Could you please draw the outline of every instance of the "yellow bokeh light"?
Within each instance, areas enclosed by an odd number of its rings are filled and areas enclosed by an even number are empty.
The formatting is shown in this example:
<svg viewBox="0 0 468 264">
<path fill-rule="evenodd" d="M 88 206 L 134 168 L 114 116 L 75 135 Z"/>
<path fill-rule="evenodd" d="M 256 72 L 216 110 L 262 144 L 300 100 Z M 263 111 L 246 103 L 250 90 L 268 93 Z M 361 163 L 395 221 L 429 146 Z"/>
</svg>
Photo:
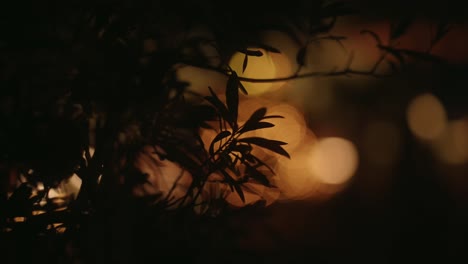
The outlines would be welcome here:
<svg viewBox="0 0 468 264">
<path fill-rule="evenodd" d="M 311 170 L 316 178 L 323 183 L 328 184 L 342 184 L 348 181 L 354 174 L 358 166 L 358 156 L 357 151 L 353 143 L 345 139 L 336 137 L 331 137 L 325 138 L 319 140 L 310 151 L 308 162 Z"/>
<path fill-rule="evenodd" d="M 304 117 L 296 108 L 290 105 L 286 104 L 281 104 L 267 108 L 267 115 L 279 115 L 285 118 L 278 118 L 265 120 L 275 125 L 274 127 L 260 130 L 257 131 L 257 135 L 264 138 L 282 141 L 288 144 L 283 146 L 289 153 L 299 146 L 298 145 L 302 143 L 306 134 L 306 125 Z"/>
<path fill-rule="evenodd" d="M 422 94 L 413 99 L 410 103 L 407 109 L 407 120 L 409 128 L 415 136 L 424 140 L 432 140 L 438 137 L 445 129 L 447 122 L 447 115 L 444 107 L 437 97 L 431 94 Z"/>
<path fill-rule="evenodd" d="M 456 120 L 450 122 L 447 127 L 439 138 L 435 141 L 434 146 L 439 159 L 444 162 L 450 164 L 462 164 L 468 162 L 468 120 Z"/>
<path fill-rule="evenodd" d="M 240 52 L 236 52 L 231 58 L 229 65 L 238 75 L 240 77 L 256 79 L 273 79 L 281 77 L 279 73 L 282 67 L 287 67 L 289 63 L 286 57 L 279 53 L 268 52 L 263 49 L 251 49 L 253 50 L 262 52 L 263 56 L 248 56 L 246 68 L 243 70 L 244 63 L 246 55 Z M 286 83 L 284 81 L 264 82 L 251 82 L 243 81 L 242 83 L 250 95 L 254 95 L 253 96 L 275 91 Z"/>
<path fill-rule="evenodd" d="M 320 184 L 315 180 L 312 172 L 307 163 L 310 149 L 315 144 L 316 140 L 315 136 L 311 133 L 309 133 L 306 139 L 302 143 L 300 147 L 290 154 L 292 159 L 282 158 L 284 157 L 279 158 L 276 166 L 275 167 L 275 171 L 278 176 L 278 184 L 282 193 L 282 199 L 303 199 L 316 198 Z"/>
</svg>

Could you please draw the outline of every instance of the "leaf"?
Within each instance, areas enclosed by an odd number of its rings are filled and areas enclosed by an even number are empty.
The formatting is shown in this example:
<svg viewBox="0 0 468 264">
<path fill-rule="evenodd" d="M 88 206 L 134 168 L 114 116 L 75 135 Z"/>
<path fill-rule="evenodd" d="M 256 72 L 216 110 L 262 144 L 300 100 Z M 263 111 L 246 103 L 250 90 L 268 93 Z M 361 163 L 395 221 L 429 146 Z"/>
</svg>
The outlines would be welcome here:
<svg viewBox="0 0 468 264">
<path fill-rule="evenodd" d="M 271 186 L 271 184 L 267 177 L 262 173 L 253 167 L 249 165 L 247 165 L 245 170 L 245 174 L 249 177 L 250 177 L 256 180 L 262 184 L 263 185 L 269 187 Z"/>
<path fill-rule="evenodd" d="M 299 65 L 301 66 L 305 66 L 305 61 L 306 51 L 307 47 L 306 46 L 302 46 L 304 47 L 301 47 L 296 56 L 296 60 Z"/>
<path fill-rule="evenodd" d="M 239 50 L 239 52 L 244 54 L 250 56 L 260 57 L 264 55 L 263 54 L 260 50 L 256 50 L 242 49 L 244 50 Z"/>
<path fill-rule="evenodd" d="M 248 61 L 248 55 L 246 54 L 244 58 L 242 72 L 244 73 L 247 67 Z"/>
<path fill-rule="evenodd" d="M 242 154 L 242 158 L 243 157 L 252 150 L 252 147 L 250 145 L 246 144 L 238 144 L 232 148 L 232 151 L 238 152 Z"/>
<path fill-rule="evenodd" d="M 234 186 L 235 190 L 239 196 L 243 203 L 244 202 L 245 204 L 245 199 L 243 191 L 241 187 L 238 183 L 235 183 Z"/>
<path fill-rule="evenodd" d="M 221 174 L 223 174 L 225 181 L 227 182 L 231 189 L 231 191 L 234 191 L 233 187 L 236 183 L 234 179 L 224 170 L 222 170 L 224 169 L 220 170 Z"/>
<path fill-rule="evenodd" d="M 256 168 L 263 166 L 267 168 L 272 174 L 275 174 L 274 170 L 267 164 L 257 157 L 253 155 L 252 154 L 252 158 L 256 163 L 255 169 Z"/>
<path fill-rule="evenodd" d="M 221 131 L 212 141 L 210 145 L 209 150 L 210 155 L 214 156 L 214 147 L 215 143 L 231 135 L 231 133 L 232 132 L 224 130 L 226 131 Z"/>
<path fill-rule="evenodd" d="M 238 140 L 239 142 L 243 142 L 253 144 L 259 146 L 263 148 L 269 149 L 269 150 L 286 157 L 290 158 L 290 156 L 285 149 L 280 146 L 283 145 L 288 144 L 286 143 L 281 141 L 265 139 L 266 138 L 254 137 L 249 137 L 247 138 L 243 138 Z"/>
<path fill-rule="evenodd" d="M 266 116 L 261 119 L 264 119 L 279 118 L 284 118 L 284 116 L 278 115 L 269 115 L 271 116 Z"/>
<path fill-rule="evenodd" d="M 228 122 L 232 127 L 233 125 L 233 121 L 231 116 L 229 113 L 228 109 L 218 97 L 214 92 L 210 86 L 209 89 L 211 96 L 205 96 L 204 98 L 214 106 L 218 111 L 218 112 L 224 120 L 228 121 Z"/>
<path fill-rule="evenodd" d="M 406 17 L 395 23 L 394 22 L 391 26 L 390 33 L 390 39 L 393 40 L 398 38 L 405 34 L 410 26 L 413 22 L 414 18 L 412 17 Z"/>
<path fill-rule="evenodd" d="M 228 163 L 227 168 L 231 171 L 237 176 L 241 176 L 241 175 L 240 171 L 238 167 L 236 167 L 236 162 L 237 161 Z M 238 160 L 237 157 L 236 160 Z"/>
<path fill-rule="evenodd" d="M 245 123 L 243 127 L 239 132 L 240 133 L 251 130 L 250 127 L 254 124 L 258 122 L 265 116 L 266 112 L 267 111 L 265 107 L 263 107 L 256 110 Z"/>
<path fill-rule="evenodd" d="M 239 80 L 236 72 L 234 71 L 233 71 L 228 80 L 226 90 L 226 98 L 227 108 L 229 112 L 232 123 L 232 126 L 235 131 L 237 128 L 238 106 L 239 102 L 239 93 L 238 89 L 239 85 Z"/>
<path fill-rule="evenodd" d="M 242 82 L 239 82 L 239 87 L 242 92 L 246 95 L 248 95 L 248 93 L 246 89 L 243 85 Z"/>
<path fill-rule="evenodd" d="M 242 130 L 241 129 L 242 133 L 249 131 L 261 129 L 266 128 L 274 127 L 274 124 L 267 122 L 260 122 L 256 123 L 252 123 L 251 126 L 249 123 L 249 126 L 244 126 Z"/>
<path fill-rule="evenodd" d="M 247 123 L 261 120 L 265 115 L 267 110 L 266 107 L 261 107 L 254 112 L 246 123 L 247 125 Z"/>
</svg>

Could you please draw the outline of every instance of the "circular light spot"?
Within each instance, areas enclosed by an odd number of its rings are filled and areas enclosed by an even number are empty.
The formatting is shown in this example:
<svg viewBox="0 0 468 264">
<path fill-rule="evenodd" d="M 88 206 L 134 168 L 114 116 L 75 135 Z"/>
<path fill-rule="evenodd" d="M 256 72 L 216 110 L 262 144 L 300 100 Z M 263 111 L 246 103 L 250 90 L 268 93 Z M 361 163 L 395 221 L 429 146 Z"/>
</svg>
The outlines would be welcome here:
<svg viewBox="0 0 468 264">
<path fill-rule="evenodd" d="M 286 66 L 283 65 L 289 65 L 286 58 L 281 54 L 268 52 L 263 49 L 250 49 L 253 51 L 259 51 L 264 55 L 260 56 L 247 56 L 247 61 L 245 53 L 236 52 L 231 58 L 229 65 L 238 75 L 240 77 L 255 79 L 274 79 L 280 77 L 277 71 Z M 242 83 L 250 95 L 258 95 L 274 91 L 281 87 L 285 82 L 281 81 L 263 82 L 256 82 L 242 81 Z M 244 65 L 246 66 L 244 70 Z"/>
<path fill-rule="evenodd" d="M 257 130 L 257 135 L 264 138 L 282 141 L 288 144 L 283 146 L 285 150 L 289 152 L 294 150 L 298 145 L 302 143 L 306 134 L 306 125 L 304 117 L 296 108 L 290 105 L 286 104 L 280 104 L 278 105 L 267 108 L 267 115 L 276 115 L 285 117 L 283 118 L 275 118 L 264 120 L 271 123 L 275 126 L 274 127 L 263 129 Z"/>
<path fill-rule="evenodd" d="M 439 138 L 435 142 L 436 153 L 441 161 L 445 162 L 449 164 L 462 164 L 468 161 L 468 120 L 455 120 L 457 121 L 452 121 L 448 124 L 447 128 Z"/>
<path fill-rule="evenodd" d="M 422 94 L 412 100 L 407 109 L 407 119 L 409 128 L 415 136 L 425 140 L 433 140 L 441 134 L 446 126 L 447 120 L 446 112 L 442 104 L 438 99 L 438 98 L 431 94 Z"/>
<path fill-rule="evenodd" d="M 284 157 L 279 158 L 274 170 L 276 172 L 278 183 L 284 200 L 285 199 L 305 199 L 315 197 L 318 192 L 319 184 L 314 178 L 314 175 L 307 164 L 308 156 L 309 158 L 308 152 L 311 146 L 315 145 L 315 136 L 309 135 L 306 140 L 303 141 L 300 148 L 291 153 L 291 159 L 283 158 Z"/>
<path fill-rule="evenodd" d="M 356 170 L 358 165 L 358 156 L 357 151 L 353 143 L 343 138 L 331 137 L 328 138 L 320 139 L 312 149 L 308 160 L 310 169 L 320 182 L 328 184 L 342 184 L 349 180 L 352 177 Z"/>
</svg>

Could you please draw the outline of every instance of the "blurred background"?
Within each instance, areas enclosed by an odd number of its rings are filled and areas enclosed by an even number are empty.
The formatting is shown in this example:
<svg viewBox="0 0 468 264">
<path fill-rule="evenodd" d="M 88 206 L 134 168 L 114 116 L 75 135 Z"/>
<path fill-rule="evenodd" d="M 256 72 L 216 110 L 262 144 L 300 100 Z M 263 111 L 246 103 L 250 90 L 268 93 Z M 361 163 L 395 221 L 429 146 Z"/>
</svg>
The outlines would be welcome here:
<svg viewBox="0 0 468 264">
<path fill-rule="evenodd" d="M 277 202 L 267 208 L 250 208 L 222 217 L 219 229 L 210 234 L 213 243 L 207 248 L 219 250 L 212 254 L 201 253 L 193 260 L 202 262 L 221 261 L 220 257 L 227 256 L 226 262 L 299 263 L 397 263 L 420 262 L 432 260 L 447 263 L 468 261 L 468 97 L 465 92 L 468 81 L 468 27 L 466 23 L 467 11 L 453 1 L 350 1 L 363 12 L 356 16 L 339 18 L 330 34 L 348 37 L 342 44 L 334 41 L 321 41 L 308 47 L 305 67 L 300 69 L 301 73 L 317 71 L 332 71 L 346 66 L 352 53 L 351 68 L 362 70 L 371 69 L 380 54 L 373 37 L 359 33 L 364 29 L 375 32 L 388 44 L 391 24 L 395 19 L 414 15 L 415 19 L 404 35 L 398 39 L 397 47 L 420 51 L 430 51 L 446 62 L 437 63 L 409 58 L 403 67 L 391 76 L 382 78 L 355 75 L 332 77 L 318 77 L 266 83 L 243 82 L 250 95 L 241 98 L 239 118 L 245 121 L 251 113 L 261 106 L 267 106 L 269 114 L 286 116 L 272 122 L 276 125 L 274 129 L 259 131 L 257 135 L 288 142 L 285 148 L 291 155 L 291 160 L 276 158 L 274 162 L 282 195 Z M 285 34 L 276 32 L 265 32 L 261 38 L 281 50 L 282 54 L 268 53 L 262 57 L 251 57 L 246 70 L 239 76 L 251 78 L 279 78 L 291 75 L 296 69 L 296 54 L 300 47 Z M 225 79 L 207 71 L 185 66 L 178 71 L 179 77 L 191 83 L 189 89 L 205 94 L 207 80 L 218 93 L 224 90 Z M 456 21 L 447 35 L 430 49 L 430 42 L 439 21 Z M 235 71 L 242 72 L 243 54 L 233 54 L 230 64 Z M 1 104 L 4 113 L 8 112 L 8 96 L 3 96 Z M 223 247 L 224 235 L 229 235 L 229 247 Z M 389 72 L 389 65 L 382 65 L 378 72 Z M 5 66 L 3 72 L 6 77 L 9 67 Z"/>
<path fill-rule="evenodd" d="M 307 50 L 306 65 L 300 72 L 340 70 L 346 65 L 350 53 L 355 52 L 350 68 L 363 70 L 372 68 L 380 53 L 373 38 L 359 33 L 364 29 L 376 32 L 384 43 L 388 43 L 392 21 L 413 14 L 415 19 L 404 36 L 398 40 L 397 47 L 417 51 L 430 51 L 447 62 L 442 64 L 410 59 L 400 72 L 388 78 L 375 78 L 367 76 L 349 76 L 314 78 L 271 83 L 243 83 L 250 95 L 240 103 L 241 112 L 250 112 L 265 104 L 271 113 L 287 117 L 275 123 L 276 127 L 258 134 L 287 142 L 286 149 L 291 153 L 292 160 L 278 160 L 276 167 L 284 193 L 279 202 L 257 214 L 247 211 L 232 219 L 239 232 L 239 244 L 242 254 L 237 253 L 238 261 L 258 256 L 253 259 L 279 263 L 408 263 L 435 260 L 447 264 L 467 260 L 468 240 L 468 97 L 464 95 L 467 78 L 468 54 L 468 28 L 465 22 L 466 9 L 458 8 L 451 3 L 419 1 L 355 1 L 364 11 L 363 15 L 339 19 L 331 34 L 346 36 L 343 46 L 333 41 L 311 44 Z M 299 48 L 283 33 L 266 33 L 264 39 L 284 51 L 281 55 L 270 53 L 265 57 L 250 59 L 246 70 L 240 76 L 268 79 L 289 76 L 295 71 L 295 56 Z M 437 44 L 430 49 L 430 40 L 435 32 L 436 22 L 446 19 L 461 21 Z M 242 54 L 235 54 L 231 61 L 232 68 L 241 73 L 243 58 Z M 203 91 L 202 85 L 193 84 L 192 89 Z M 383 73 L 389 69 L 381 65 Z"/>
</svg>

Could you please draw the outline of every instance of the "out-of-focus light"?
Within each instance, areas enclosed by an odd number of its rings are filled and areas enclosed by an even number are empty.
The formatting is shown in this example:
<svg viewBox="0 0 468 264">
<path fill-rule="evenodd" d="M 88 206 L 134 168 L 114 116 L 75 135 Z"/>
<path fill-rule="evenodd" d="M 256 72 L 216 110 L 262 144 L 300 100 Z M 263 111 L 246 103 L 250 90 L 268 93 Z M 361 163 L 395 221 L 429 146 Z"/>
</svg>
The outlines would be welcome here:
<svg viewBox="0 0 468 264">
<path fill-rule="evenodd" d="M 48 198 L 52 199 L 55 198 L 62 197 L 63 195 L 61 191 L 61 189 L 55 188 L 51 188 L 48 193 Z"/>
<path fill-rule="evenodd" d="M 369 123 L 364 132 L 364 137 L 363 148 L 366 159 L 372 164 L 379 166 L 387 166 L 392 164 L 397 160 L 400 146 L 400 133 L 398 129 L 395 124 L 389 122 L 381 121 Z"/>
<path fill-rule="evenodd" d="M 439 159 L 444 162 L 450 164 L 462 164 L 468 162 L 468 120 L 458 120 L 454 121 L 451 121 L 440 137 L 435 141 L 434 145 L 436 153 Z"/>
<path fill-rule="evenodd" d="M 242 53 L 238 52 L 233 55 L 229 63 L 230 67 L 241 77 L 256 79 L 273 79 L 281 77 L 280 71 L 284 71 L 280 68 L 290 68 L 289 64 L 290 64 L 286 57 L 280 53 L 276 53 L 268 52 L 263 49 L 252 49 L 263 53 L 263 56 L 248 56 L 247 63 L 245 70 L 243 69 L 246 55 Z M 258 95 L 274 91 L 282 86 L 286 83 L 282 81 L 277 81 L 273 82 L 266 82 L 262 83 L 250 82 L 241 82 L 250 95 Z"/>
<path fill-rule="evenodd" d="M 15 222 L 25 222 L 26 221 L 26 217 L 14 217 L 13 220 Z"/>
<path fill-rule="evenodd" d="M 81 187 L 82 182 L 81 177 L 80 179 L 78 175 L 74 174 L 70 177 L 71 178 L 65 179 L 55 188 L 51 188 L 48 193 L 48 198 L 52 199 L 55 198 L 60 198 L 71 197 L 75 200 L 77 196 Z"/>
<path fill-rule="evenodd" d="M 37 182 L 37 186 L 36 187 L 38 191 L 43 191 L 45 188 L 43 183 L 41 182 Z"/>
<path fill-rule="evenodd" d="M 256 97 L 246 96 L 240 98 L 238 110 L 238 121 L 243 123 L 244 122 L 257 110 L 262 107 L 266 107 L 268 112 L 269 112 L 270 108 L 280 103 L 260 97 Z"/>
<path fill-rule="evenodd" d="M 336 137 L 322 138 L 312 147 L 308 161 L 308 165 L 316 178 L 323 183 L 328 184 L 342 184 L 348 181 L 354 174 L 358 166 L 358 156 L 357 151 L 353 143 L 345 139 Z"/>
<path fill-rule="evenodd" d="M 437 97 L 431 94 L 426 93 L 418 96 L 411 101 L 407 109 L 407 120 L 409 128 L 415 136 L 424 140 L 433 140 L 439 136 L 445 129 L 447 122 L 447 115 L 444 107 Z"/>
<path fill-rule="evenodd" d="M 277 118 L 265 120 L 275 125 L 274 127 L 259 130 L 255 133 L 260 137 L 286 142 L 288 144 L 283 146 L 285 150 L 289 152 L 294 150 L 298 145 L 302 143 L 306 134 L 306 125 L 304 117 L 296 108 L 290 105 L 286 104 L 280 104 L 267 109 L 267 115 L 279 115 L 285 118 Z"/>
<path fill-rule="evenodd" d="M 91 146 L 89 148 L 89 154 L 91 158 L 92 158 L 95 152 L 95 148 Z"/>
<path fill-rule="evenodd" d="M 310 149 L 314 146 L 316 139 L 312 134 L 309 134 L 307 138 L 302 143 L 300 147 L 290 154 L 292 159 L 282 158 L 284 157 L 279 158 L 275 169 L 276 175 L 278 175 L 277 182 L 282 194 L 282 199 L 296 199 L 300 200 L 304 199 L 315 198 L 318 193 L 319 184 L 314 177 L 313 173 L 308 165 L 309 153 Z"/>
<path fill-rule="evenodd" d="M 47 228 L 49 230 L 54 229 L 57 233 L 62 234 L 66 231 L 66 226 L 64 226 L 64 223 L 51 223 L 53 224 L 49 224 Z"/>
<path fill-rule="evenodd" d="M 218 134 L 215 130 L 211 129 L 206 129 L 204 128 L 200 130 L 200 138 L 202 139 L 204 146 L 205 150 L 208 150 L 212 141 L 216 136 Z"/>
<path fill-rule="evenodd" d="M 33 212 L 32 210 L 32 215 L 35 215 L 33 216 L 38 215 L 44 214 L 47 212 L 44 210 L 34 210 Z"/>
</svg>

